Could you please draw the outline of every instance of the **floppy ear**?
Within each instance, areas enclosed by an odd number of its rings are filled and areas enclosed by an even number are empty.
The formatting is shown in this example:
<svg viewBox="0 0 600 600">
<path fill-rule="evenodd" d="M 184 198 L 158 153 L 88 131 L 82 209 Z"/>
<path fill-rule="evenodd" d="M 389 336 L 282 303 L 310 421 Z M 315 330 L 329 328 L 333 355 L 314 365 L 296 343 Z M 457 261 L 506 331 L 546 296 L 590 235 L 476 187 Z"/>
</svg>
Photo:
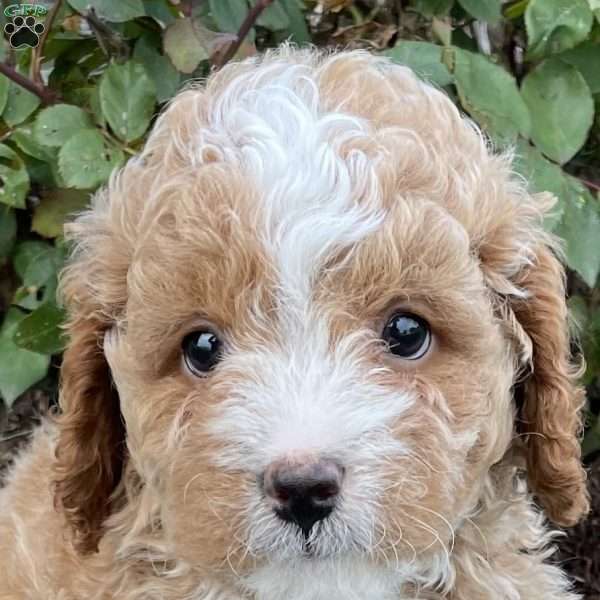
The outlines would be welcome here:
<svg viewBox="0 0 600 600">
<path fill-rule="evenodd" d="M 108 201 L 109 193 L 103 191 L 95 197 L 92 208 L 68 226 L 66 233 L 74 243 L 74 252 L 67 267 L 61 275 L 60 292 L 69 316 L 66 326 L 69 341 L 64 356 L 61 370 L 60 415 L 56 418 L 58 433 L 54 470 L 55 504 L 64 514 L 73 532 L 73 544 L 82 553 L 96 551 L 102 534 L 102 526 L 111 509 L 111 496 L 120 480 L 125 454 L 125 430 L 120 411 L 118 394 L 112 383 L 109 366 L 104 355 L 103 346 L 105 332 L 113 325 L 124 305 L 125 284 L 129 254 L 122 230 L 123 217 L 117 212 L 119 203 Z"/>
<path fill-rule="evenodd" d="M 570 363 L 570 345 L 565 297 L 564 271 L 559 261 L 546 245 L 541 244 L 534 251 L 534 261 L 519 277 L 518 285 L 529 297 L 513 301 L 513 310 L 518 321 L 532 342 L 532 370 L 524 385 L 521 431 L 526 434 L 528 475 L 532 489 L 549 517 L 559 525 L 572 526 L 587 512 L 589 505 L 585 481 L 586 477 L 580 461 L 580 435 L 582 427 L 580 415 L 585 399 L 584 390 L 575 383 L 577 369 Z"/>
<path fill-rule="evenodd" d="M 120 413 L 118 395 L 112 385 L 108 365 L 104 357 L 102 346 L 105 327 L 94 317 L 87 318 L 83 315 L 75 318 L 69 326 L 70 342 L 64 354 L 61 377 L 61 402 L 62 414 L 58 417 L 59 435 L 56 451 L 57 461 L 55 467 L 55 501 L 63 511 L 74 533 L 74 544 L 82 553 L 95 551 L 102 534 L 102 524 L 110 511 L 110 497 L 120 479 L 125 451 L 125 432 Z"/>
</svg>

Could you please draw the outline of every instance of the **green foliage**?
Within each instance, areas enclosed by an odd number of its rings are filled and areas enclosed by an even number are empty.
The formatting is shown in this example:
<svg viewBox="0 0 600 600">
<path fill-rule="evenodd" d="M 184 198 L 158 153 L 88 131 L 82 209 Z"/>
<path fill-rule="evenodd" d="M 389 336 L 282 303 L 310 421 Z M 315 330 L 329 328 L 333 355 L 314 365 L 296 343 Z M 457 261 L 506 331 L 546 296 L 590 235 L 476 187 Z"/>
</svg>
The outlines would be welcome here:
<svg viewBox="0 0 600 600">
<path fill-rule="evenodd" d="M 25 208 L 25 198 L 29 185 L 29 177 L 23 159 L 7 145 L 0 144 L 0 182 L 3 184 L 0 188 L 0 202 L 13 207 L 20 208 Z"/>
<path fill-rule="evenodd" d="M 585 142 L 594 117 L 594 104 L 590 90 L 582 74 L 575 67 L 557 59 L 552 58 L 545 60 L 531 71 L 525 78 L 522 85 L 522 95 L 530 110 L 532 121 L 531 137 L 536 146 L 548 157 L 561 164 L 571 159 L 581 148 Z M 570 118 L 564 118 L 568 114 Z"/>
<path fill-rule="evenodd" d="M 587 38 L 593 23 L 593 15 L 588 0 L 530 0 L 525 13 L 525 20 L 529 45 L 529 57 L 538 58 L 572 48 Z"/>
<path fill-rule="evenodd" d="M 121 165 L 123 161 L 123 152 L 118 148 L 107 143 L 101 134 L 93 128 L 79 131 L 64 144 L 59 153 L 59 169 L 62 177 L 68 187 L 80 189 L 91 189 L 106 181 L 113 169 Z M 129 130 L 123 125 L 122 129 L 126 134 Z"/>
<path fill-rule="evenodd" d="M 47 354 L 41 354 L 20 348 L 14 340 L 18 325 L 27 317 L 26 313 L 16 308 L 10 308 L 5 316 L 0 332 L 0 392 L 5 402 L 10 406 L 19 395 L 32 385 L 45 376 L 51 357 Z"/>
<path fill-rule="evenodd" d="M 92 121 L 89 115 L 82 109 L 75 106 L 64 104 L 60 104 L 42 110 L 38 115 L 34 123 L 33 135 L 36 142 L 41 145 L 60 148 L 66 142 L 76 133 L 83 129 L 87 129 L 92 127 Z"/>
<path fill-rule="evenodd" d="M 501 0 L 459 0 L 459 4 L 470 14 L 477 19 L 492 23 L 497 22 L 501 17 Z"/>
<path fill-rule="evenodd" d="M 179 72 L 188 74 L 193 72 L 197 68 L 201 61 L 208 59 L 209 55 L 206 46 L 206 42 L 202 40 L 201 30 L 193 18 L 183 18 L 176 21 L 166 30 L 164 38 L 164 48 L 166 55 L 170 58 L 172 63 Z"/>
<path fill-rule="evenodd" d="M 0 330 L 0 393 L 7 404 L 46 374 L 51 356 L 61 352 L 64 342 L 60 327 L 64 314 L 56 299 L 57 275 L 64 261 L 63 223 L 87 207 L 91 193 L 105 183 L 113 170 L 139 151 L 160 107 L 190 80 L 205 77 L 233 46 L 238 59 L 290 39 L 297 43 L 330 43 L 369 47 L 413 68 L 419 76 L 446 90 L 462 111 L 478 123 L 498 148 L 515 151 L 515 168 L 528 182 L 531 192 L 550 191 L 558 201 L 545 226 L 563 238 L 572 296 L 570 300 L 587 360 L 586 383 L 598 382 L 600 374 L 600 124 L 600 0 L 435 0 L 318 2 L 314 0 L 275 0 L 251 25 L 247 39 L 236 45 L 236 34 L 257 0 L 207 0 L 203 2 L 160 0 L 63 0 L 51 23 L 43 51 L 13 50 L 4 42 L 3 59 L 19 73 L 43 86 L 39 96 L 0 74 L 0 265 L 2 269 L 1 298 L 6 309 Z M 600 449 L 600 424 L 591 419 L 585 451 Z"/>
<path fill-rule="evenodd" d="M 499 140 L 514 141 L 520 133 L 527 138 L 531 125 L 530 114 L 520 93 L 515 80 L 504 68 L 491 62 L 483 55 L 456 48 L 454 52 L 454 73 L 458 94 L 463 108 L 492 136 Z"/>
<path fill-rule="evenodd" d="M 441 87 L 445 86 L 453 82 L 454 78 L 442 58 L 442 53 L 444 50 L 441 46 L 429 42 L 417 41 L 400 41 L 394 47 L 385 53 L 398 63 L 408 65 L 421 77 Z"/>
</svg>

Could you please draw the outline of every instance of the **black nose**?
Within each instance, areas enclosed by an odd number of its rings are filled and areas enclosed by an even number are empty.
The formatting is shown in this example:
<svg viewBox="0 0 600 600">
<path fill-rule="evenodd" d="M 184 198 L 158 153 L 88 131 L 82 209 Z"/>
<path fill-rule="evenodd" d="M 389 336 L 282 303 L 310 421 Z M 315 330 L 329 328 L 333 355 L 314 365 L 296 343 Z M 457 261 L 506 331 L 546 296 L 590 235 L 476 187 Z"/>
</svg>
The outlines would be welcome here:
<svg viewBox="0 0 600 600">
<path fill-rule="evenodd" d="M 334 461 L 325 459 L 315 460 L 298 461 L 282 460 L 270 465 L 265 472 L 263 480 L 265 494 L 274 504 L 274 509 L 277 515 L 283 520 L 294 523 L 299 526 L 303 533 L 307 538 L 315 523 L 326 518 L 334 508 L 336 499 L 340 492 L 344 471 L 340 465 Z"/>
</svg>

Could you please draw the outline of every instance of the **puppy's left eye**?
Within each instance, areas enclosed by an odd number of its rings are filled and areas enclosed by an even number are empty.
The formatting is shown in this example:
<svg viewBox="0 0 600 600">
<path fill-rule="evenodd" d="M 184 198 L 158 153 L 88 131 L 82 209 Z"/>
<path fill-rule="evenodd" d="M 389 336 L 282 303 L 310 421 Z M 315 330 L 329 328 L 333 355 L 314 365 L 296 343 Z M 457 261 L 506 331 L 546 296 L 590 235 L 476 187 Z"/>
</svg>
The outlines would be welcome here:
<svg viewBox="0 0 600 600">
<path fill-rule="evenodd" d="M 406 360 L 416 360 L 424 356 L 428 351 L 431 345 L 431 331 L 427 322 L 420 317 L 411 313 L 398 313 L 391 318 L 387 323 L 382 334 L 382 338 L 386 342 L 391 353 Z"/>
<path fill-rule="evenodd" d="M 185 363 L 188 369 L 195 375 L 202 376 L 213 368 L 221 357 L 222 349 L 222 344 L 218 337 L 213 332 L 206 330 L 191 332 L 183 339 L 182 346 L 182 350 Z"/>
</svg>

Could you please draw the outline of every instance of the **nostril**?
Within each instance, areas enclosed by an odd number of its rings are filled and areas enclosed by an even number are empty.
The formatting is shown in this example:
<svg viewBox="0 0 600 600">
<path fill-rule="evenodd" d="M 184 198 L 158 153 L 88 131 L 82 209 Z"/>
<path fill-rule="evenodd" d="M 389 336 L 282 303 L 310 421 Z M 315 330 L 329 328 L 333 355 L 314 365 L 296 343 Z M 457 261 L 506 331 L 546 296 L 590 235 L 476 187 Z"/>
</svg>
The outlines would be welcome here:
<svg viewBox="0 0 600 600">
<path fill-rule="evenodd" d="M 312 486 L 309 493 L 315 499 L 319 501 L 326 501 L 338 495 L 340 491 L 339 485 L 335 482 L 328 482 L 326 483 L 318 483 Z"/>
<path fill-rule="evenodd" d="M 273 488 L 274 494 L 272 494 L 276 499 L 282 502 L 285 502 L 289 500 L 292 492 L 293 492 L 293 487 L 280 484 L 279 482 L 274 482 Z"/>
<path fill-rule="evenodd" d="M 327 517 L 335 507 L 336 501 L 340 493 L 344 472 L 344 468 L 334 461 L 323 459 L 304 462 L 285 460 L 274 463 L 268 467 L 263 476 L 263 489 L 266 496 L 274 503 L 273 508 L 277 515 L 284 520 L 296 523 L 307 536 L 315 523 Z"/>
</svg>

